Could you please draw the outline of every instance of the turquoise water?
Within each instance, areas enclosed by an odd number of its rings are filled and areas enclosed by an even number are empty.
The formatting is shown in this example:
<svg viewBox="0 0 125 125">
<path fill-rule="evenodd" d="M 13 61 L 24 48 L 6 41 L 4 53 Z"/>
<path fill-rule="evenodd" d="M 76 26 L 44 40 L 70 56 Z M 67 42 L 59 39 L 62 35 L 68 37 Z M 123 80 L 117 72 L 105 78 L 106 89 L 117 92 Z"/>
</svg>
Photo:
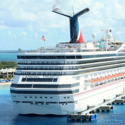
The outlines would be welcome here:
<svg viewBox="0 0 125 125">
<path fill-rule="evenodd" d="M 0 125 L 84 125 L 82 124 L 87 125 L 125 125 L 125 104 L 123 105 L 113 105 L 114 107 L 113 111 L 107 112 L 102 113 L 102 112 L 97 113 L 98 117 L 99 118 L 95 121 L 90 122 L 88 121 L 84 122 L 80 121 L 67 121 L 67 117 L 65 116 L 40 116 L 34 115 L 26 116 L 18 115 L 16 111 L 14 109 L 10 95 L 9 88 L 9 86 L 7 85 L 0 86 Z"/>
<path fill-rule="evenodd" d="M 0 53 L 0 61 L 12 61 L 17 62 L 17 53 Z"/>
</svg>

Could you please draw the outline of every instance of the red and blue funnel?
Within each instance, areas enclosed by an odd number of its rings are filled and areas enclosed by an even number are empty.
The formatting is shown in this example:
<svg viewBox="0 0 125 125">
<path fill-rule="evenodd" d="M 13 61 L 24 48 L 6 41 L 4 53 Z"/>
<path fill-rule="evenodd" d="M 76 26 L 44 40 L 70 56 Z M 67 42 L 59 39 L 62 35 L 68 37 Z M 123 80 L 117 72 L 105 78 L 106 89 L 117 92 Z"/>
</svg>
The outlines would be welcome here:
<svg viewBox="0 0 125 125">
<path fill-rule="evenodd" d="M 84 43 L 85 42 L 83 38 L 81 30 L 79 26 L 78 17 L 82 15 L 83 14 L 84 14 L 89 11 L 89 8 L 87 8 L 75 14 L 71 14 L 61 10 L 57 8 L 52 11 L 59 14 L 60 14 L 64 16 L 69 17 L 70 21 L 70 35 L 71 43 L 76 43 L 76 42 L 80 43 Z"/>
</svg>

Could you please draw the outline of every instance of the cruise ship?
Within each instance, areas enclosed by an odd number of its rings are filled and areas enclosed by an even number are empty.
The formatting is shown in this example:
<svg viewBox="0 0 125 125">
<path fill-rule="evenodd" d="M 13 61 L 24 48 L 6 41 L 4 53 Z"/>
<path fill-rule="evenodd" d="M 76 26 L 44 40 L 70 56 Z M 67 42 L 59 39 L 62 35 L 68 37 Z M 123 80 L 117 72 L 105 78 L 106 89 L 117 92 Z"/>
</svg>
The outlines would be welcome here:
<svg viewBox="0 0 125 125">
<path fill-rule="evenodd" d="M 104 99 L 110 99 L 116 97 L 116 95 L 123 92 L 125 87 L 125 44 L 117 39 L 119 37 L 113 37 L 110 29 L 104 29 L 105 33 L 103 37 L 98 40 L 93 39 L 90 41 L 85 42 L 83 38 L 81 30 L 78 21 L 78 17 L 88 12 L 89 12 L 89 8 L 84 9 L 81 11 L 75 14 L 68 13 L 57 8 L 52 11 L 69 18 L 70 26 L 70 42 L 58 43 L 55 48 L 41 47 L 34 51 L 24 51 L 20 49 L 17 55 L 18 67 L 16 70 L 13 81 L 10 88 L 11 98 L 12 98 L 14 107 L 18 114 L 26 115 L 30 114 L 47 115 L 67 115 L 68 113 L 81 112 L 86 110 L 89 105 L 98 105 L 104 102 Z M 93 34 L 93 38 L 95 38 L 95 34 Z"/>
</svg>

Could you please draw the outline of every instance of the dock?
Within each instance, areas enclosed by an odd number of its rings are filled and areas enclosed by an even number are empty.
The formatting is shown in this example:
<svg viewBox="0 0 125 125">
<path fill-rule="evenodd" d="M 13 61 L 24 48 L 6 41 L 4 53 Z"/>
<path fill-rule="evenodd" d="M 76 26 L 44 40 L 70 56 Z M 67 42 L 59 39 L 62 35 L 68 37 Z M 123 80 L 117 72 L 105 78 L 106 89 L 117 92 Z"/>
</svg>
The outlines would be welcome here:
<svg viewBox="0 0 125 125">
<path fill-rule="evenodd" d="M 116 97 L 112 99 L 104 99 L 104 100 L 101 104 L 97 105 L 88 105 L 86 110 L 84 111 L 83 111 L 76 113 L 67 114 L 67 119 L 80 121 L 81 120 L 83 121 L 88 120 L 90 121 L 98 119 L 97 118 L 97 114 L 95 114 L 95 112 L 99 112 L 100 111 L 104 112 L 105 111 L 110 112 L 108 111 L 113 110 L 113 105 L 111 104 L 124 104 L 125 100 L 125 94 L 123 93 L 121 94 L 116 95 Z"/>
</svg>

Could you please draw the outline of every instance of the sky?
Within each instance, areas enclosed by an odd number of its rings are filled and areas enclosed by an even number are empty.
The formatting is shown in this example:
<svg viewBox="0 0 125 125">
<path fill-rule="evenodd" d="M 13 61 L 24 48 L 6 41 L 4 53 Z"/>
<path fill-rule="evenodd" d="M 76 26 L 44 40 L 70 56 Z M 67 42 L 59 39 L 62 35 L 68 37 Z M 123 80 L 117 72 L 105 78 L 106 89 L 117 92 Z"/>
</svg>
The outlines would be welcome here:
<svg viewBox="0 0 125 125">
<path fill-rule="evenodd" d="M 0 0 L 0 50 L 16 50 L 20 48 L 24 50 L 33 50 L 43 46 L 50 47 L 55 46 L 57 43 L 62 42 L 66 42 L 70 41 L 69 28 L 69 20 L 67 17 L 63 16 L 57 14 L 52 12 L 53 8 L 59 8 L 71 13 L 73 13 L 73 11 L 72 7 L 74 7 L 74 12 L 76 13 L 79 11 L 88 7 L 90 10 L 89 12 L 79 17 L 79 21 L 80 27 L 82 31 L 83 37 L 85 41 L 92 40 L 92 34 L 95 33 L 96 35 L 96 39 L 97 41 L 100 37 L 104 35 L 104 31 L 101 30 L 107 28 L 112 30 L 112 35 L 114 36 L 118 36 L 119 40 L 124 42 L 125 40 L 125 22 L 125 13 L 124 15 L 125 9 L 125 0 Z M 44 36 L 46 40 L 46 41 L 41 40 L 42 36 Z"/>
</svg>

